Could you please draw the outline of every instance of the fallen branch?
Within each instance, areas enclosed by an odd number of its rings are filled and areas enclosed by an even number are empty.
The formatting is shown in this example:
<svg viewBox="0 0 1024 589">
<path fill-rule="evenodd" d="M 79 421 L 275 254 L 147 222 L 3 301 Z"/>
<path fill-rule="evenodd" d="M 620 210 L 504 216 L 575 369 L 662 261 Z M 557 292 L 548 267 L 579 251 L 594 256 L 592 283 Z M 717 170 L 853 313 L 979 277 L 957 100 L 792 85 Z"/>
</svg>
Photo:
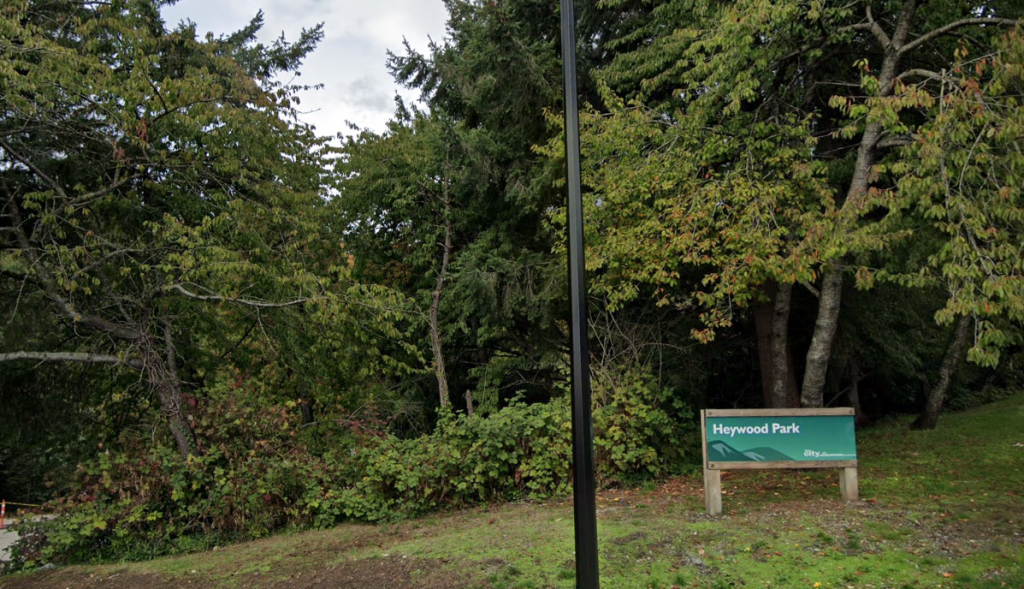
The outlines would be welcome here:
<svg viewBox="0 0 1024 589">
<path fill-rule="evenodd" d="M 5 353 L 0 354 L 0 362 L 27 360 L 43 362 L 71 362 L 125 365 L 140 370 L 143 366 L 142 360 L 137 358 L 126 358 L 114 355 L 90 353 L 62 352 L 44 352 L 21 351 L 17 352 Z"/>
</svg>

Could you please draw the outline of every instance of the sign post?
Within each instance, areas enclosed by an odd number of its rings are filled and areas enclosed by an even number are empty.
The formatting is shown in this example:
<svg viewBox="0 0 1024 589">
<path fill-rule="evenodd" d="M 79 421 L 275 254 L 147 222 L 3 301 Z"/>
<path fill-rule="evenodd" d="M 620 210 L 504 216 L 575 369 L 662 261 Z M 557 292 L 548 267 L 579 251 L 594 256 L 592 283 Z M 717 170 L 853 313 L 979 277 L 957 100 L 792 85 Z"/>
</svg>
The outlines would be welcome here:
<svg viewBox="0 0 1024 589">
<path fill-rule="evenodd" d="M 701 412 L 701 419 L 706 509 L 710 515 L 722 514 L 721 470 L 831 468 L 842 469 L 840 488 L 843 500 L 854 501 L 859 498 L 854 412 L 852 408 L 828 409 L 705 410 Z"/>
</svg>

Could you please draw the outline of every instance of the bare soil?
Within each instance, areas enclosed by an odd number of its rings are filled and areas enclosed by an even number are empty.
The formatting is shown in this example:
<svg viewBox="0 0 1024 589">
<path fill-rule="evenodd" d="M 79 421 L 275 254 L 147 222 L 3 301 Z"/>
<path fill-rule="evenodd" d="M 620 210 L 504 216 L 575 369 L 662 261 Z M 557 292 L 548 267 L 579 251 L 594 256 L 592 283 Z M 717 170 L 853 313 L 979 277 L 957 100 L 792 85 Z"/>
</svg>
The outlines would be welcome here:
<svg viewBox="0 0 1024 589">
<path fill-rule="evenodd" d="M 469 586 L 466 578 L 455 572 L 443 570 L 439 561 L 399 558 L 358 560 L 306 573 L 299 572 L 282 579 L 277 575 L 272 577 L 255 573 L 239 576 L 232 585 L 240 589 L 360 589 L 379 588 L 402 589 L 460 589 Z M 79 568 L 46 571 L 23 577 L 0 578 L 0 589 L 166 589 L 189 588 L 204 589 L 223 586 L 223 582 L 208 578 L 201 574 L 182 576 L 147 573 L 130 573 L 124 570 L 103 574 L 88 573 Z"/>
</svg>

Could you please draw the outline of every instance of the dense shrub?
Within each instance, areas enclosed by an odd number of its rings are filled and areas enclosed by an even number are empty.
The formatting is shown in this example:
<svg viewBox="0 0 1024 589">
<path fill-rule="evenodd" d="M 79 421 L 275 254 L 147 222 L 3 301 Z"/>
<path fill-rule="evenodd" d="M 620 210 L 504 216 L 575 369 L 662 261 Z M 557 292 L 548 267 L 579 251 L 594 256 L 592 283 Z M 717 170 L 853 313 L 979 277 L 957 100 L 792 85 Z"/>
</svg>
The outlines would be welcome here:
<svg viewBox="0 0 1024 589">
<path fill-rule="evenodd" d="M 671 390 L 658 386 L 654 378 L 640 371 L 628 372 L 623 384 L 615 387 L 597 386 L 594 391 L 605 400 L 594 412 L 595 456 L 598 474 L 603 484 L 622 482 L 662 475 L 668 469 L 699 462 L 699 439 L 690 407 Z"/>
<path fill-rule="evenodd" d="M 304 442 L 296 412 L 288 407 L 258 409 L 245 405 L 245 396 L 234 390 L 198 408 L 199 451 L 184 462 L 172 447 L 148 447 L 140 440 L 126 443 L 124 452 L 102 451 L 94 460 L 80 468 L 76 493 L 50 505 L 59 518 L 31 525 L 17 553 L 17 566 L 34 566 L 41 562 L 77 562 L 137 559 L 204 548 L 220 542 L 259 537 L 287 527 L 327 527 L 344 520 L 387 521 L 436 510 L 512 499 L 543 498 L 566 493 L 571 485 L 571 420 L 567 400 L 538 404 L 515 403 L 487 417 L 443 414 L 433 434 L 403 440 L 346 418 L 336 420 L 338 447 L 315 455 Z M 610 401 L 595 411 L 595 442 L 599 474 L 604 483 L 660 474 L 666 467 L 666 458 L 683 459 L 685 445 L 697 439 L 662 407 L 671 396 L 640 381 L 636 386 L 610 394 Z"/>
<path fill-rule="evenodd" d="M 330 456 L 316 457 L 297 441 L 296 420 L 287 408 L 256 409 L 245 405 L 243 398 L 226 395 L 198 410 L 196 430 L 202 443 L 197 452 L 184 461 L 173 447 L 150 444 L 148 440 L 127 440 L 122 451 L 101 450 L 94 460 L 80 466 L 75 492 L 48 505 L 49 511 L 58 514 L 57 519 L 31 525 L 15 560 L 28 566 L 43 561 L 79 562 L 112 558 L 135 559 L 206 547 L 203 538 L 213 543 L 226 539 L 259 537 L 285 525 L 311 523 L 314 515 L 302 501 L 311 489 L 320 489 L 345 475 L 346 463 Z"/>
</svg>

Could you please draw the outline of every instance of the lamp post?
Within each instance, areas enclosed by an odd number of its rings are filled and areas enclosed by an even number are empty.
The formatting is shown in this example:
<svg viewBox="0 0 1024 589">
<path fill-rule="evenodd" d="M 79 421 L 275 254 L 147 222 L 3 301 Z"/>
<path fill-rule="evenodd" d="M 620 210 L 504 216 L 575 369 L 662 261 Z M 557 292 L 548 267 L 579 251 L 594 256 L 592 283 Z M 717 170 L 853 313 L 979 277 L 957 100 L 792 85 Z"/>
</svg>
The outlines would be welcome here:
<svg viewBox="0 0 1024 589">
<path fill-rule="evenodd" d="M 576 70 L 576 38 L 573 0 L 561 0 L 561 35 L 564 81 L 565 143 L 567 167 L 569 238 L 569 277 L 572 313 L 571 322 L 571 379 L 573 395 L 574 517 L 577 589 L 599 589 L 596 512 L 596 488 L 593 459 L 591 400 L 585 273 L 585 255 L 583 229 L 578 101 Z"/>
</svg>

